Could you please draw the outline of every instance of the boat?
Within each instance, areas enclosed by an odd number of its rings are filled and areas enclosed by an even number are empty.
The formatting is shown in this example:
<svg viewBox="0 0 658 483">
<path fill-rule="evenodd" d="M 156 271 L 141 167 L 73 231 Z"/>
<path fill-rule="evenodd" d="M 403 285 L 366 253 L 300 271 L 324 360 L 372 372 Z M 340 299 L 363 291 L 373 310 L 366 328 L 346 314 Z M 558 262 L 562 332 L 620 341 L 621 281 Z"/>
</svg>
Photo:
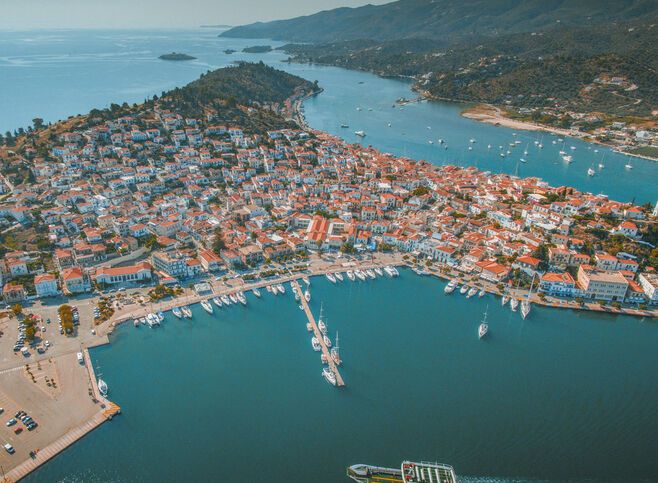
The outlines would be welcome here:
<svg viewBox="0 0 658 483">
<path fill-rule="evenodd" d="M 158 325 L 160 325 L 160 323 L 159 319 L 156 314 L 152 313 L 149 313 L 146 318 L 148 326 L 152 328 Z"/>
<path fill-rule="evenodd" d="M 349 125 L 347 124 L 341 124 L 340 127 L 343 128 L 349 128 Z"/>
<path fill-rule="evenodd" d="M 271 285 L 267 285 L 266 287 L 266 291 L 269 293 L 273 293 L 273 290 Z"/>
<path fill-rule="evenodd" d="M 139 322 L 143 325 L 147 324 L 146 323 L 146 319 L 145 317 L 141 317 L 139 320 Z"/>
<path fill-rule="evenodd" d="M 521 315 L 524 320 L 526 319 L 529 314 L 531 310 L 531 305 L 528 299 L 521 301 Z"/>
<path fill-rule="evenodd" d="M 519 302 L 517 299 L 513 298 L 511 298 L 510 301 L 510 307 L 512 311 L 516 311 L 519 304 Z"/>
<path fill-rule="evenodd" d="M 307 286 L 311 285 L 310 279 L 308 277 L 304 276 L 303 278 L 302 276 L 302 280 Z"/>
<path fill-rule="evenodd" d="M 327 273 L 325 276 L 330 282 L 335 284 L 337 280 L 336 280 L 335 276 L 331 273 Z"/>
<path fill-rule="evenodd" d="M 570 163 L 571 163 L 573 159 L 571 155 L 563 155 L 562 158 L 565 162 Z"/>
<path fill-rule="evenodd" d="M 181 310 L 185 318 L 192 318 L 192 312 L 190 308 L 186 306 L 182 307 L 181 306 Z"/>
<path fill-rule="evenodd" d="M 447 294 L 451 294 L 456 288 L 458 284 L 457 280 L 453 279 L 448 283 L 444 289 L 444 293 Z"/>
<path fill-rule="evenodd" d="M 378 268 L 374 268 L 376 275 L 380 276 L 380 277 L 384 275 L 384 274 L 381 268 L 377 267 Z"/>
<path fill-rule="evenodd" d="M 468 291 L 466 297 L 466 298 L 470 298 L 474 296 L 478 293 L 478 289 L 475 287 L 471 287 Z"/>
<path fill-rule="evenodd" d="M 480 339 L 487 335 L 488 331 L 488 325 L 486 321 L 487 320 L 487 316 L 488 306 L 486 311 L 485 309 L 484 317 L 478 329 L 478 335 Z"/>
<path fill-rule="evenodd" d="M 140 323 L 139 325 L 139 320 L 137 319 L 133 319 L 133 323 L 134 327 L 139 327 Z"/>
<path fill-rule="evenodd" d="M 318 327 L 320 331 L 323 335 L 327 335 L 327 327 L 325 321 L 324 323 L 323 310 L 323 304 L 321 304 L 320 314 L 318 320 Z"/>
<path fill-rule="evenodd" d="M 467 293 L 470 287 L 466 284 L 464 284 L 460 289 L 459 293 L 463 295 Z"/>
<path fill-rule="evenodd" d="M 218 297 L 213 297 L 212 301 L 217 307 L 221 308 L 223 304 L 220 298 Z"/>
<path fill-rule="evenodd" d="M 480 298 L 484 296 L 485 294 L 486 296 L 486 291 L 483 289 L 481 289 L 478 293 L 478 297 Z"/>
<path fill-rule="evenodd" d="M 588 168 L 587 172 L 588 176 L 592 177 L 593 176 L 595 175 L 595 171 L 592 167 Z"/>
<path fill-rule="evenodd" d="M 625 168 L 630 170 L 634 168 L 633 167 L 630 161 L 629 162 L 625 164 Z"/>
<path fill-rule="evenodd" d="M 399 273 L 397 269 L 393 266 L 387 266 L 385 269 L 390 273 L 392 277 L 395 277 L 399 276 Z"/>
<path fill-rule="evenodd" d="M 231 303 L 236 304 L 238 303 L 238 300 L 235 294 L 231 293 L 233 294 L 229 294 L 228 296 L 231 302 Z"/>
<path fill-rule="evenodd" d="M 509 297 L 505 295 L 503 295 L 501 301 L 502 306 L 505 306 L 509 300 Z"/>
<path fill-rule="evenodd" d="M 103 397 L 107 396 L 108 392 L 109 392 L 109 388 L 107 384 L 104 380 L 99 377 L 97 382 L 99 391 L 100 393 Z"/>
<path fill-rule="evenodd" d="M 221 299 L 224 305 L 228 305 L 227 306 L 231 304 L 231 302 L 228 296 L 227 295 L 223 295 L 222 294 Z"/>
<path fill-rule="evenodd" d="M 336 272 L 334 275 L 337 280 L 341 282 L 345 281 L 344 280 L 343 274 L 339 272 Z"/>
<path fill-rule="evenodd" d="M 307 303 L 309 303 L 311 299 L 311 295 L 309 290 L 307 289 L 304 293 L 304 299 L 305 299 Z"/>
<path fill-rule="evenodd" d="M 330 348 L 332 345 L 330 338 L 326 335 L 323 335 L 323 340 L 326 346 Z"/>
<path fill-rule="evenodd" d="M 165 321 L 164 320 L 165 317 L 163 312 L 162 311 L 158 311 L 157 315 L 156 313 L 159 322 Z"/>
<path fill-rule="evenodd" d="M 276 288 L 280 294 L 285 294 L 286 291 L 284 286 L 282 284 L 278 284 L 277 283 Z"/>
<path fill-rule="evenodd" d="M 351 281 L 355 281 L 355 275 L 353 271 L 349 270 L 346 273 L 349 280 Z"/>
<path fill-rule="evenodd" d="M 307 329 L 307 331 L 312 332 L 313 330 L 312 324 L 309 321 L 306 325 Z"/>
<path fill-rule="evenodd" d="M 240 303 L 244 306 L 248 305 L 247 304 L 247 300 L 245 296 L 242 292 L 238 292 L 236 295 L 237 298 Z"/>
<path fill-rule="evenodd" d="M 182 311 L 177 307 L 176 307 L 172 309 L 172 314 L 178 318 L 180 318 L 179 319 L 183 317 Z"/>
<path fill-rule="evenodd" d="M 356 270 L 355 273 L 356 277 L 360 280 L 363 281 L 367 280 L 366 279 L 365 273 L 360 270 Z"/>
<path fill-rule="evenodd" d="M 336 342 L 335 346 L 331 349 L 330 354 L 332 359 L 336 365 L 341 365 L 342 361 L 340 357 L 339 348 L 339 343 L 338 332 L 336 332 Z"/>
<path fill-rule="evenodd" d="M 298 302 L 300 299 L 300 295 L 298 290 L 294 290 L 293 293 L 295 301 Z"/>
<path fill-rule="evenodd" d="M 252 294 L 258 298 L 262 297 L 261 296 L 261 293 L 259 289 L 258 288 L 254 288 L 250 291 L 252 291 Z"/>
<path fill-rule="evenodd" d="M 362 464 L 353 465 L 347 468 L 347 476 L 352 480 L 358 483 L 372 483 L 384 481 L 394 483 L 456 483 L 458 480 L 453 468 L 448 465 L 437 463 L 403 461 L 400 468 L 387 468 Z"/>
<path fill-rule="evenodd" d="M 366 133 L 364 131 L 360 130 L 358 131 L 356 131 L 353 133 L 357 136 L 362 137 L 362 138 L 366 136 Z"/>
<path fill-rule="evenodd" d="M 365 272 L 367 276 L 371 279 L 375 279 L 376 277 L 376 275 L 374 271 L 370 269 L 367 269 Z"/>
<path fill-rule="evenodd" d="M 322 375 L 325 379 L 328 382 L 334 386 L 336 386 L 337 383 L 335 374 L 333 372 L 330 368 L 325 367 L 322 371 Z"/>
<path fill-rule="evenodd" d="M 202 300 L 200 303 L 201 306 L 207 313 L 212 314 L 213 312 L 213 308 L 211 304 L 206 300 Z"/>
<path fill-rule="evenodd" d="M 77 355 L 77 359 L 79 364 L 84 365 L 84 357 L 82 352 L 78 352 Z"/>
<path fill-rule="evenodd" d="M 314 335 L 311 340 L 313 350 L 317 352 L 321 351 L 322 348 L 321 347 L 319 340 Z"/>
</svg>

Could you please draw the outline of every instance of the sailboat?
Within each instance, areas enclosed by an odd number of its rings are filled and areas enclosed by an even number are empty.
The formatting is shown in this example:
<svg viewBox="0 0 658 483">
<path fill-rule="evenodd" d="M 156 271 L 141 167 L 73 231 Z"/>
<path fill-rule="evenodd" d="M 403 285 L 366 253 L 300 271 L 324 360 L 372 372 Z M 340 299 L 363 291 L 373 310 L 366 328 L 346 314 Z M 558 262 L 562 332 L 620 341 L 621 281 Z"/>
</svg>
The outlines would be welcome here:
<svg viewBox="0 0 658 483">
<path fill-rule="evenodd" d="M 633 165 L 632 165 L 630 160 L 627 160 L 629 161 L 625 164 L 625 168 L 630 170 L 633 169 Z"/>
<path fill-rule="evenodd" d="M 100 367 L 97 367 L 98 374 L 97 385 L 100 393 L 103 397 L 107 396 L 108 392 L 109 392 L 109 388 L 107 384 L 101 377 L 102 377 L 102 373 L 100 373 Z"/>
<path fill-rule="evenodd" d="M 483 319 L 478 329 L 478 335 L 480 339 L 481 339 L 486 336 L 488 332 L 487 315 L 488 309 L 488 305 L 485 311 Z"/>
<path fill-rule="evenodd" d="M 530 295 L 532 291 L 535 276 L 533 274 L 533 277 L 531 283 L 530 289 L 529 289 L 525 299 L 521 302 L 521 314 L 523 319 L 525 320 L 529 314 L 531 309 L 530 299 Z"/>
<path fill-rule="evenodd" d="M 331 349 L 330 354 L 332 358 L 332 359 L 336 365 L 341 365 L 342 361 L 340 357 L 339 348 L 339 343 L 338 332 L 336 332 L 336 342 L 335 346 Z"/>
<path fill-rule="evenodd" d="M 327 327 L 325 321 L 324 323 L 323 314 L 323 304 L 321 304 L 320 317 L 319 315 L 318 323 L 318 327 L 320 331 L 323 335 L 327 335 Z"/>
</svg>

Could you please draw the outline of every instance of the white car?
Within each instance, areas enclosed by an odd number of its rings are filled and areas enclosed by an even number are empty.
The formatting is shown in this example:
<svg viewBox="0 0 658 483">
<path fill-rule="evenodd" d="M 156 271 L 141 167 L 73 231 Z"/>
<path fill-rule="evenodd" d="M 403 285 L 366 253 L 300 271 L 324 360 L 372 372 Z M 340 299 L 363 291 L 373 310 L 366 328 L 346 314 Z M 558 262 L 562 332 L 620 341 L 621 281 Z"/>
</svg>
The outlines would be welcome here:
<svg viewBox="0 0 658 483">
<path fill-rule="evenodd" d="M 8 454 L 14 454 L 15 451 L 12 445 L 8 443 L 6 443 L 3 445 Z"/>
</svg>

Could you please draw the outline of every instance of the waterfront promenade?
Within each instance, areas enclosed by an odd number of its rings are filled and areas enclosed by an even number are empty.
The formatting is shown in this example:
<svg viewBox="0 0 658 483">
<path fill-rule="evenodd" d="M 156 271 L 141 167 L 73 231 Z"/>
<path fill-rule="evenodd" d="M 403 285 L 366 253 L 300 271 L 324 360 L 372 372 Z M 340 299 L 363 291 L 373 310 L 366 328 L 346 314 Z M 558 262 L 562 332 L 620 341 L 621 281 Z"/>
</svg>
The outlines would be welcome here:
<svg viewBox="0 0 658 483">
<path fill-rule="evenodd" d="M 309 321 L 313 330 L 314 335 L 318 340 L 320 344 L 322 353 L 330 369 L 336 377 L 336 385 L 340 387 L 346 386 L 336 364 L 331 356 L 329 349 L 325 343 L 323 335 L 319 329 L 311 310 L 303 294 L 303 292 L 297 280 L 296 280 L 291 283 L 300 295 L 300 302 Z"/>
</svg>

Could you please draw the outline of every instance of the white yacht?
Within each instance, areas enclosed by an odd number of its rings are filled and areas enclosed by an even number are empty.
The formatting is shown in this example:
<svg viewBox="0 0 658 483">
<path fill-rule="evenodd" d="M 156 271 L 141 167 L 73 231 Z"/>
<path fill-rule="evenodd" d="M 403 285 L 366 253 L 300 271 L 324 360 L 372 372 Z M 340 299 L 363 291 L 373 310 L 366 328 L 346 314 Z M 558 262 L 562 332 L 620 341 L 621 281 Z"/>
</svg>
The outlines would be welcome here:
<svg viewBox="0 0 658 483">
<path fill-rule="evenodd" d="M 231 303 L 236 304 L 238 303 L 238 300 L 235 294 L 231 293 L 233 294 L 229 294 L 228 296 L 231 302 Z"/>
<path fill-rule="evenodd" d="M 331 273 L 327 273 L 325 276 L 330 282 L 335 284 L 337 280 L 336 280 L 335 276 Z"/>
<path fill-rule="evenodd" d="M 519 301 L 515 298 L 511 298 L 510 301 L 510 306 L 511 310 L 515 312 L 516 311 L 519 304 Z"/>
<path fill-rule="evenodd" d="M 376 277 L 376 276 L 375 272 L 371 269 L 367 269 L 365 272 L 367 276 L 371 279 L 375 279 Z"/>
<path fill-rule="evenodd" d="M 466 297 L 469 298 L 473 297 L 474 296 L 478 293 L 478 289 L 475 287 L 471 287 L 468 291 Z"/>
<path fill-rule="evenodd" d="M 343 274 L 339 272 L 336 272 L 334 275 L 336 279 L 337 280 L 341 282 L 345 281 L 344 280 Z"/>
<path fill-rule="evenodd" d="M 593 176 L 595 175 L 595 171 L 592 167 L 588 168 L 587 172 L 588 176 L 592 177 Z"/>
<path fill-rule="evenodd" d="M 212 302 L 219 308 L 221 308 L 223 304 L 220 298 L 218 297 L 213 297 Z"/>
<path fill-rule="evenodd" d="M 335 346 L 331 349 L 330 354 L 332 359 L 336 365 L 341 365 L 342 361 L 340 357 L 339 348 L 339 343 L 338 332 L 336 332 L 336 342 Z"/>
<path fill-rule="evenodd" d="M 478 335 L 481 340 L 488 332 L 488 325 L 486 321 L 487 319 L 487 312 L 485 309 L 484 317 L 478 329 Z"/>
<path fill-rule="evenodd" d="M 313 350 L 317 352 L 321 351 L 321 346 L 319 340 L 314 335 L 311 340 Z"/>
<path fill-rule="evenodd" d="M 336 377 L 332 370 L 329 368 L 325 367 L 322 371 L 322 375 L 325 379 L 328 382 L 334 386 L 336 386 L 337 382 Z"/>
<path fill-rule="evenodd" d="M 332 345 L 330 338 L 326 335 L 323 335 L 323 340 L 326 346 L 330 348 Z"/>
<path fill-rule="evenodd" d="M 483 289 L 481 289 L 478 293 L 478 297 L 480 298 L 486 295 L 486 291 Z"/>
<path fill-rule="evenodd" d="M 172 310 L 172 314 L 178 318 L 180 318 L 179 319 L 183 317 L 183 315 L 180 309 L 181 308 L 175 307 Z"/>
<path fill-rule="evenodd" d="M 223 304 L 228 306 L 232 303 L 227 295 L 223 295 L 222 294 L 221 299 L 223 303 Z"/>
<path fill-rule="evenodd" d="M 366 135 L 365 131 L 359 130 L 354 132 L 355 135 L 361 137 L 365 137 Z"/>
<path fill-rule="evenodd" d="M 501 301 L 501 305 L 504 306 L 506 305 L 509 300 L 509 297 L 505 295 L 503 295 Z"/>
<path fill-rule="evenodd" d="M 273 293 L 273 290 L 271 285 L 267 285 L 266 287 L 266 291 L 269 293 Z"/>
<path fill-rule="evenodd" d="M 201 306 L 207 313 L 212 314 L 213 312 L 213 308 L 211 304 L 206 300 L 202 300 L 200 303 Z"/>
<path fill-rule="evenodd" d="M 279 293 L 281 294 L 285 294 L 286 291 L 284 286 L 281 284 L 277 284 L 276 287 Z"/>
<path fill-rule="evenodd" d="M 310 280 L 309 278 L 305 276 L 306 277 L 302 277 L 303 282 L 308 286 L 312 285 L 311 284 Z"/>
<path fill-rule="evenodd" d="M 259 289 L 257 288 L 253 288 L 252 291 L 253 295 L 259 298 L 261 297 L 261 293 Z"/>
<path fill-rule="evenodd" d="M 464 284 L 460 289 L 459 293 L 463 295 L 467 293 L 468 292 L 470 287 L 466 284 Z"/>
<path fill-rule="evenodd" d="M 107 384 L 104 380 L 99 377 L 97 382 L 99 391 L 103 397 L 107 396 L 108 392 L 109 392 L 109 388 Z"/>
<path fill-rule="evenodd" d="M 244 306 L 248 305 L 247 304 L 247 300 L 245 296 L 242 292 L 238 292 L 236 295 L 237 298 L 240 303 Z"/>
<path fill-rule="evenodd" d="M 528 299 L 521 301 L 521 315 L 524 320 L 526 319 L 529 314 L 531 310 L 531 305 Z"/>
<path fill-rule="evenodd" d="M 393 277 L 395 277 L 399 276 L 399 273 L 397 269 L 393 266 L 389 266 L 391 273 L 392 271 Z"/>
<path fill-rule="evenodd" d="M 356 277 L 360 280 L 363 281 L 367 280 L 366 279 L 365 273 L 360 270 L 356 270 L 355 273 Z"/>
<path fill-rule="evenodd" d="M 307 289 L 304 293 L 304 297 L 307 303 L 310 302 L 311 298 L 311 294 L 309 290 Z"/>
<path fill-rule="evenodd" d="M 193 315 L 191 310 L 189 307 L 185 306 L 184 306 L 180 308 L 182 309 L 181 310 L 185 318 L 192 318 Z"/>
<path fill-rule="evenodd" d="M 451 294 L 456 288 L 458 284 L 457 280 L 455 278 L 448 283 L 444 289 L 444 293 L 447 294 Z"/>
<path fill-rule="evenodd" d="M 349 280 L 351 281 L 355 281 L 355 275 L 353 271 L 349 270 L 346 273 Z"/>
<path fill-rule="evenodd" d="M 376 275 L 380 276 L 380 277 L 384 275 L 384 274 L 381 268 L 377 267 L 378 268 L 374 268 Z"/>
</svg>

